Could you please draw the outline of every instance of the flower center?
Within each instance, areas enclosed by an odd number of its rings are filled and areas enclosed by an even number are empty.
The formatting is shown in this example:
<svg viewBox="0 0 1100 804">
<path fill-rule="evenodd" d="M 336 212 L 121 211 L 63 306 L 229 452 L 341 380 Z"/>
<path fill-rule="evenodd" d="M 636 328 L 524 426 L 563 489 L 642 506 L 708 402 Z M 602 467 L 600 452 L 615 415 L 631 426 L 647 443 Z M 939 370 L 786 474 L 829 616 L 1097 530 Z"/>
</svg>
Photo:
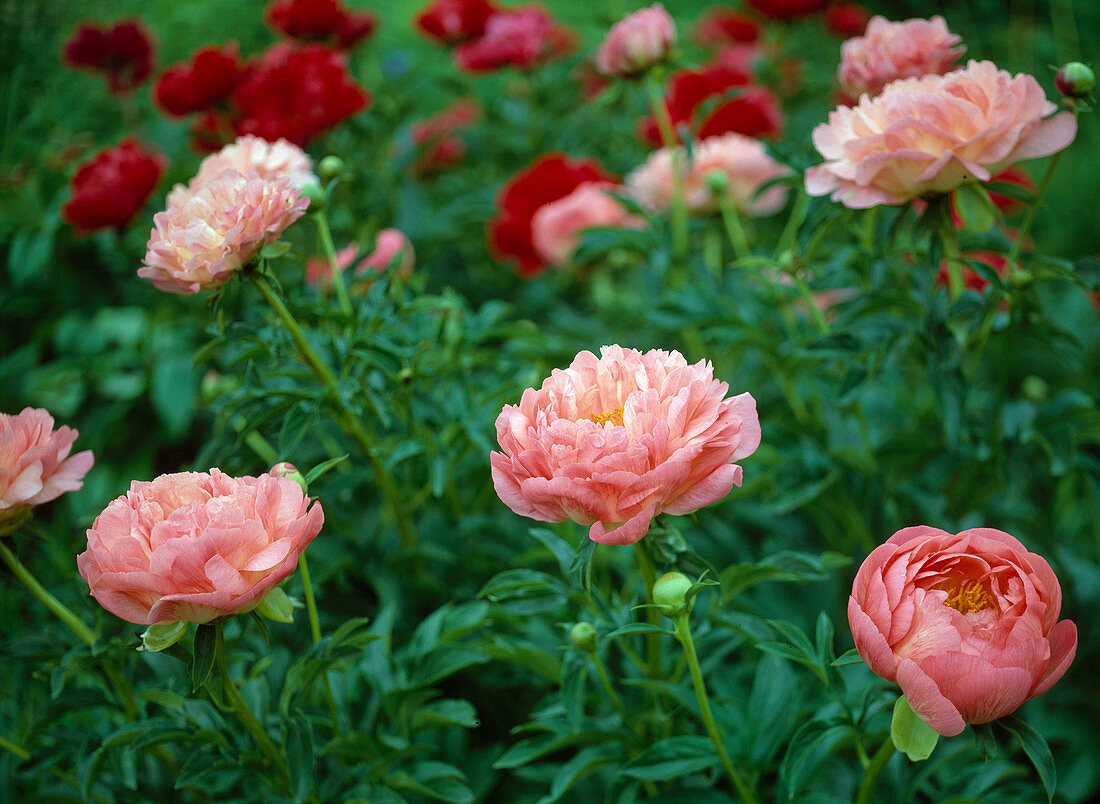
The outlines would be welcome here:
<svg viewBox="0 0 1100 804">
<path fill-rule="evenodd" d="M 623 426 L 624 422 L 623 417 L 624 409 L 620 407 L 605 413 L 596 413 L 589 416 L 590 420 L 597 424 L 602 425 L 609 422 L 616 426 Z"/>
<path fill-rule="evenodd" d="M 948 596 L 944 604 L 964 614 L 971 614 L 993 608 L 993 604 L 984 586 L 979 581 L 973 580 L 961 584 L 953 588 L 947 587 Z"/>
</svg>

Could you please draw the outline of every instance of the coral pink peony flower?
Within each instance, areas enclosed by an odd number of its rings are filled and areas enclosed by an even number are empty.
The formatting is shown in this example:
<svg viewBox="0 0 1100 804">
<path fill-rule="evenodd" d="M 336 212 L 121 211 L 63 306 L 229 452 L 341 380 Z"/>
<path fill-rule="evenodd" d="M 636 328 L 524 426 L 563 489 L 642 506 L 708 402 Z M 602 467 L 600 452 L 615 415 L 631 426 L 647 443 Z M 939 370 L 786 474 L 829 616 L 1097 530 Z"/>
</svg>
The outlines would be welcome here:
<svg viewBox="0 0 1100 804">
<path fill-rule="evenodd" d="M 603 347 L 599 358 L 587 351 L 578 354 L 568 369 L 554 370 L 539 390 L 526 389 L 518 406 L 506 405 L 496 420 L 497 437 L 503 453 L 491 452 L 492 480 L 499 496 L 515 513 L 541 521 L 573 521 L 591 526 L 589 538 L 600 543 L 622 545 L 635 543 L 645 535 L 653 518 L 660 513 L 685 514 L 720 500 L 741 483 L 742 469 L 732 462 L 753 454 L 761 438 L 754 397 L 747 393 L 724 399 L 728 385 L 715 379 L 709 361 L 689 365 L 679 353 L 654 350 L 644 353 L 614 345 Z"/>
<path fill-rule="evenodd" d="M 711 188 L 709 175 L 720 171 L 728 180 L 726 193 L 738 211 L 749 216 L 760 216 L 774 213 L 785 204 L 788 190 L 785 185 L 774 185 L 758 196 L 757 192 L 767 181 L 790 174 L 790 170 L 772 159 L 759 141 L 734 133 L 704 139 L 694 150 L 689 165 L 683 148 L 677 147 L 682 172 L 685 201 L 689 210 L 702 213 L 718 210 L 718 197 Z M 650 210 L 663 211 L 670 207 L 673 193 L 672 149 L 663 148 L 651 154 L 647 162 L 627 176 L 626 184 L 637 201 Z"/>
<path fill-rule="evenodd" d="M 68 456 L 78 433 L 75 429 L 63 426 L 54 431 L 54 420 L 46 410 L 27 407 L 16 415 L 0 414 L 0 528 L 4 521 L 12 519 L 28 507 L 51 501 L 66 492 L 81 489 L 83 478 L 94 464 L 91 450 Z"/>
<path fill-rule="evenodd" d="M 299 556 L 319 532 L 325 519 L 319 502 L 312 505 L 295 480 L 271 475 L 233 478 L 214 468 L 208 473 L 187 472 L 163 475 L 150 482 L 133 481 L 128 493 L 110 503 L 87 532 L 88 548 L 76 558 L 79 573 L 89 586 L 93 597 L 108 611 L 129 622 L 148 625 L 176 621 L 205 623 L 220 617 L 254 610 L 274 587 L 295 570 Z"/>
<path fill-rule="evenodd" d="M 1027 700 L 1045 692 L 1065 673 L 1076 653 L 1077 633 L 1073 621 L 1058 621 L 1061 603 L 1060 584 L 1046 561 L 1008 534 L 991 528 L 973 528 L 954 535 L 932 527 L 919 526 L 902 529 L 870 554 L 857 573 L 848 605 L 848 620 L 860 655 L 875 673 L 899 685 L 913 710 L 934 730 L 947 737 L 960 733 L 966 723 L 981 724 L 1008 715 Z"/>
<path fill-rule="evenodd" d="M 891 22 L 879 15 L 870 20 L 863 35 L 848 39 L 841 46 L 842 59 L 838 71 L 838 80 L 843 91 L 856 100 L 864 93 L 874 96 L 878 95 L 886 85 L 896 80 L 950 72 L 966 50 L 961 44 L 961 37 L 950 32 L 944 19 L 938 15 L 928 19 L 911 19 L 901 22 Z"/>
<path fill-rule="evenodd" d="M 676 42 L 675 23 L 659 2 L 652 6 L 635 12 L 622 19 L 612 27 L 598 49 L 595 57 L 597 69 L 605 75 L 623 77 L 634 77 L 665 61 Z"/>
<path fill-rule="evenodd" d="M 230 42 L 223 46 L 209 46 L 198 49 L 192 55 L 190 61 L 170 66 L 159 76 L 153 90 L 154 99 L 161 108 L 170 115 L 183 116 L 196 112 L 204 111 L 214 106 L 227 102 L 247 73 L 245 66 L 240 62 L 237 42 Z"/>
<path fill-rule="evenodd" d="M 806 171 L 806 190 L 812 195 L 832 194 L 832 199 L 852 208 L 865 208 L 883 204 L 899 205 L 924 194 L 942 193 L 968 181 L 986 181 L 1012 163 L 1055 153 L 1074 140 L 1077 122 L 1070 111 L 1045 118 L 1057 111 L 1033 77 L 1000 71 L 990 62 L 971 62 L 967 67 L 944 76 L 933 75 L 893 82 L 876 98 L 863 97 L 857 107 L 839 107 L 830 114 L 829 121 L 813 130 L 813 143 L 827 161 Z"/>
<path fill-rule="evenodd" d="M 641 217 L 629 214 L 619 201 L 610 195 L 607 191 L 622 190 L 620 186 L 607 182 L 587 182 L 579 186 L 567 196 L 540 207 L 531 219 L 532 243 L 538 256 L 548 264 L 561 267 L 568 264 L 577 250 L 584 230 L 596 227 L 621 228 L 642 228 L 645 222 Z"/>
<path fill-rule="evenodd" d="M 330 43 L 341 49 L 349 49 L 371 35 L 379 24 L 376 16 L 370 12 L 356 12 L 343 7 L 338 0 L 274 0 L 265 11 L 265 20 L 269 26 L 287 36 L 304 41 L 320 41 Z"/>
<path fill-rule="evenodd" d="M 443 44 L 451 45 L 475 39 L 484 34 L 489 17 L 501 10 L 487 0 L 435 0 L 415 17 L 416 27 L 428 37 Z"/>
<path fill-rule="evenodd" d="M 454 51 L 454 59 L 461 69 L 472 72 L 486 72 L 509 66 L 528 69 L 570 52 L 574 46 L 574 35 L 562 26 L 544 8 L 535 5 L 512 9 L 497 10 L 487 18 L 483 35 L 457 46 Z"/>
<path fill-rule="evenodd" d="M 245 174 L 227 169 L 219 178 L 208 183 L 192 194 L 182 189 L 165 210 L 156 214 L 143 267 L 138 270 L 138 276 L 151 279 L 158 289 L 179 294 L 191 294 L 221 286 L 244 266 L 264 244 L 276 240 L 285 228 L 302 215 L 309 202 L 285 177 L 267 181 L 252 170 Z"/>
<path fill-rule="evenodd" d="M 252 135 L 245 135 L 203 160 L 196 175 L 185 188 L 179 184 L 168 194 L 168 205 L 181 204 L 190 196 L 209 183 L 221 177 L 226 170 L 232 170 L 242 174 L 253 172 L 261 179 L 275 181 L 285 177 L 292 186 L 299 189 L 309 183 L 317 183 L 311 159 L 302 149 L 284 139 L 270 142 Z"/>
<path fill-rule="evenodd" d="M 102 149 L 76 171 L 70 183 L 70 197 L 61 210 L 62 219 L 83 232 L 111 227 L 123 228 L 139 213 L 155 189 L 166 166 L 164 157 L 147 149 L 136 139 L 129 137 L 115 146 Z"/>
<path fill-rule="evenodd" d="M 109 26 L 99 26 L 83 22 L 62 48 L 62 61 L 71 67 L 103 73 L 111 93 L 122 93 L 133 89 L 141 84 L 152 74 L 154 47 L 152 37 L 138 20 L 124 20 Z"/>
</svg>

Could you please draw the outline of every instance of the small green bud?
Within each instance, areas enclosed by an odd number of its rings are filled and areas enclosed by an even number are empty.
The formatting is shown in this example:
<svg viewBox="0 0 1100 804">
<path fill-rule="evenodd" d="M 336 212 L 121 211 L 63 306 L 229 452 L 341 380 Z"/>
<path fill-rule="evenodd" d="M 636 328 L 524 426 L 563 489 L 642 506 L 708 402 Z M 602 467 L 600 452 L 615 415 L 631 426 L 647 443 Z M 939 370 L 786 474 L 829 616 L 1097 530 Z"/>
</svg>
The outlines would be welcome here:
<svg viewBox="0 0 1100 804">
<path fill-rule="evenodd" d="M 1049 397 L 1049 388 L 1047 382 L 1040 377 L 1033 375 L 1029 375 L 1022 380 L 1021 389 L 1021 393 L 1024 398 L 1034 402 L 1043 402 Z"/>
<path fill-rule="evenodd" d="M 1068 98 L 1079 99 L 1087 98 L 1092 92 L 1095 86 L 1095 75 L 1092 69 L 1080 62 L 1070 62 L 1061 67 L 1055 77 L 1055 83 L 1058 90 L 1062 95 Z"/>
<path fill-rule="evenodd" d="M 694 602 L 687 599 L 687 594 L 694 583 L 685 575 L 678 572 L 669 572 L 658 578 L 653 587 L 653 602 L 661 613 L 668 617 L 672 617 L 691 610 Z"/>
<path fill-rule="evenodd" d="M 314 183 L 309 183 L 300 188 L 301 196 L 310 200 L 310 210 L 316 212 L 324 209 L 327 201 L 327 195 L 325 191 L 321 186 Z"/>
<path fill-rule="evenodd" d="M 706 173 L 706 183 L 712 194 L 717 196 L 724 194 L 729 190 L 730 178 L 726 171 L 720 169 L 716 169 Z"/>
<path fill-rule="evenodd" d="M 335 155 L 328 155 L 321 160 L 318 167 L 320 177 L 323 183 L 327 184 L 334 179 L 342 175 L 345 170 L 345 163 L 341 158 Z"/>
<path fill-rule="evenodd" d="M 588 622 L 578 622 L 572 628 L 570 632 L 570 639 L 573 645 L 578 649 L 588 652 L 592 652 L 596 650 L 598 639 L 598 634 L 596 628 Z"/>
</svg>

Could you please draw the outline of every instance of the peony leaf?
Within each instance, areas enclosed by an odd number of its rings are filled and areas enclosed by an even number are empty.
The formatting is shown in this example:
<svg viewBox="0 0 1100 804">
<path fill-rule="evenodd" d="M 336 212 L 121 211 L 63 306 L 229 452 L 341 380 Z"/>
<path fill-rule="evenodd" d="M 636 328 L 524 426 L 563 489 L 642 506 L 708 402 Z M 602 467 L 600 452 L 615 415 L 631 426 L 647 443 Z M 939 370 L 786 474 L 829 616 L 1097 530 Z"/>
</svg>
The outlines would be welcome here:
<svg viewBox="0 0 1100 804">
<path fill-rule="evenodd" d="M 996 722 L 996 726 L 1000 727 L 1016 738 L 1036 769 L 1048 798 L 1048 802 L 1052 801 L 1057 785 L 1057 773 L 1052 754 L 1045 738 L 1028 724 L 1016 715 L 1011 715 Z"/>
<path fill-rule="evenodd" d="M 891 737 L 897 750 L 905 753 L 911 761 L 919 761 L 927 759 L 935 748 L 940 735 L 924 722 L 913 710 L 904 696 L 899 696 L 894 706 L 891 727 Z"/>
<path fill-rule="evenodd" d="M 159 652 L 176 643 L 186 632 L 190 624 L 189 622 L 166 622 L 150 625 L 141 635 L 142 645 L 137 649 L 150 652 Z"/>
<path fill-rule="evenodd" d="M 196 633 L 194 645 L 194 656 L 192 664 L 192 672 L 193 692 L 197 692 L 209 681 L 214 667 L 217 641 L 218 635 L 217 626 L 207 623 L 199 625 Z"/>
</svg>

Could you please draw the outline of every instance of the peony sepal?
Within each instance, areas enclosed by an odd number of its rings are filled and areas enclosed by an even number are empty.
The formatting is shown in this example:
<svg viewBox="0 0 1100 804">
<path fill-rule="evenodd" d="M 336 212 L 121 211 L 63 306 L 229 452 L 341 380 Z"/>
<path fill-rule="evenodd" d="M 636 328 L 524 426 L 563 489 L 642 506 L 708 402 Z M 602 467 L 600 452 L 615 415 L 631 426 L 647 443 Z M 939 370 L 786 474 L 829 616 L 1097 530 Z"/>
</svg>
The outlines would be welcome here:
<svg viewBox="0 0 1100 804">
<path fill-rule="evenodd" d="M 170 647 L 180 640 L 188 629 L 190 623 L 183 621 L 177 622 L 163 622 L 150 625 L 140 636 L 142 643 L 137 650 L 148 652 L 160 652 Z"/>
<path fill-rule="evenodd" d="M 300 602 L 286 594 L 283 589 L 277 587 L 272 589 L 255 610 L 258 615 L 275 622 L 286 623 L 293 623 L 293 610 L 302 606 Z"/>
<path fill-rule="evenodd" d="M 893 708 L 891 727 L 891 738 L 896 749 L 902 752 L 912 761 L 922 761 L 927 759 L 934 750 L 940 735 L 926 723 L 915 713 L 904 695 L 898 697 Z"/>
</svg>

